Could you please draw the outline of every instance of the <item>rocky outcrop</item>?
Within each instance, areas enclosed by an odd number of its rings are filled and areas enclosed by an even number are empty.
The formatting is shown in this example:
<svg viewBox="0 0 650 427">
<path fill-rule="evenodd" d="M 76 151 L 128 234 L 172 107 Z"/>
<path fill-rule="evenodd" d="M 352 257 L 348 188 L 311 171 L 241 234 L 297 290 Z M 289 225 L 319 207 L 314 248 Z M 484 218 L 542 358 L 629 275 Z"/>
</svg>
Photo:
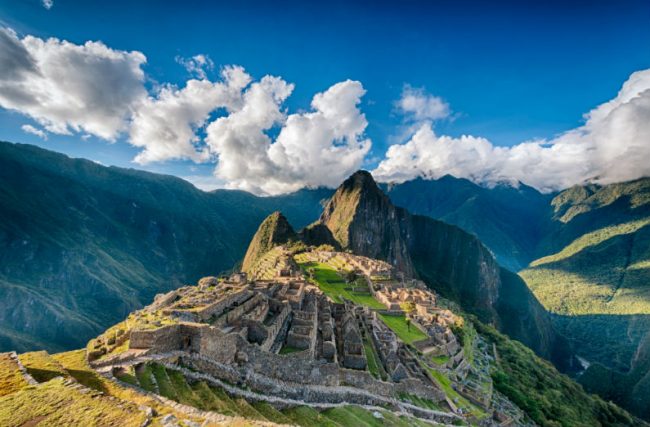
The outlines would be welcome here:
<svg viewBox="0 0 650 427">
<path fill-rule="evenodd" d="M 255 263 L 267 252 L 274 247 L 278 245 L 284 244 L 291 240 L 297 240 L 297 235 L 283 214 L 277 211 L 267 217 L 260 225 L 249 246 L 243 261 L 241 270 L 244 272 L 249 272 Z"/>
<path fill-rule="evenodd" d="M 327 204 L 320 218 L 319 222 L 328 228 L 341 247 L 357 254 L 388 261 L 399 270 L 410 276 L 416 275 L 406 243 L 401 236 L 401 223 L 404 219 L 406 212 L 394 206 L 389 199 L 377 186 L 369 172 L 365 171 L 358 171 L 343 182 Z"/>
</svg>

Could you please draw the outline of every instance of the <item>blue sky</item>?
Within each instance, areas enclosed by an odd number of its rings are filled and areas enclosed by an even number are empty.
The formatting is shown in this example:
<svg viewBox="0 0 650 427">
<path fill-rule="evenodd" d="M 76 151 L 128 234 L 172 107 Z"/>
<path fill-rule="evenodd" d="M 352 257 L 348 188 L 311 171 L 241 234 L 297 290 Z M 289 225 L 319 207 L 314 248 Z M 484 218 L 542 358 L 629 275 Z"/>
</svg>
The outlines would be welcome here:
<svg viewBox="0 0 650 427">
<path fill-rule="evenodd" d="M 0 1 L 0 23 L 14 30 L 20 38 L 28 34 L 43 39 L 54 37 L 80 45 L 89 40 L 99 40 L 112 49 L 143 52 L 147 59 L 144 69 L 148 90 L 154 91 L 156 82 L 183 86 L 189 75 L 175 58 L 206 54 L 216 65 L 207 77 L 218 80 L 220 65 L 239 64 L 256 80 L 266 75 L 279 76 L 296 87 L 283 105 L 289 113 L 309 110 L 312 96 L 347 78 L 361 82 L 366 92 L 359 107 L 369 122 L 364 132 L 373 144 L 362 165 L 373 170 L 391 144 L 402 140 L 405 119 L 394 107 L 407 85 L 443 99 L 452 111 L 449 116 L 435 122 L 435 133 L 456 137 L 466 134 L 487 138 L 494 146 L 510 146 L 535 138 L 551 139 L 584 123 L 583 114 L 614 97 L 633 72 L 650 68 L 650 2 L 327 2 L 317 5 L 306 2 L 153 2 L 95 2 L 56 0 L 48 11 L 40 1 Z M 1 139 L 32 143 L 72 155 L 90 158 L 105 163 L 182 175 L 211 175 L 214 163 L 196 164 L 186 160 L 169 160 L 140 165 L 131 162 L 139 150 L 126 142 L 124 134 L 113 144 L 94 136 L 82 141 L 81 134 L 65 135 L 50 134 L 47 141 L 21 130 L 21 125 L 36 123 L 20 112 L 0 109 Z"/>
</svg>

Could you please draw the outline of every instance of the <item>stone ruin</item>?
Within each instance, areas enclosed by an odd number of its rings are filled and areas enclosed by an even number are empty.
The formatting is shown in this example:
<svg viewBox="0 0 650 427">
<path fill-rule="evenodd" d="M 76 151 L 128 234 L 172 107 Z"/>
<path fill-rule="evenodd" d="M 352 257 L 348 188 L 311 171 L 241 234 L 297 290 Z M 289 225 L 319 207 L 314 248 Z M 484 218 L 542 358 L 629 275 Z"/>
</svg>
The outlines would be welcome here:
<svg viewBox="0 0 650 427">
<path fill-rule="evenodd" d="M 444 402 L 445 395 L 437 385 L 422 375 L 393 335 L 392 352 L 380 352 L 382 365 L 392 374 L 385 381 L 374 377 L 367 369 L 366 344 L 381 345 L 381 333 L 388 334 L 390 330 L 379 325 L 368 327 L 372 312 L 348 302 L 336 303 L 331 301 L 315 286 L 300 278 L 289 280 L 249 280 L 243 275 L 238 274 L 222 279 L 211 277 L 201 279 L 198 285 L 185 287 L 157 297 L 152 305 L 140 311 L 142 317 L 158 316 L 161 327 L 133 328 L 129 333 L 128 351 L 90 362 L 95 367 L 117 367 L 125 363 L 174 356 L 176 361 L 181 354 L 183 365 L 235 384 L 242 382 L 262 393 L 277 394 L 289 386 L 304 390 L 308 387 L 332 387 L 321 397 L 327 401 L 350 401 L 350 392 L 339 388 L 345 385 L 360 390 L 356 398 L 359 404 L 378 404 L 384 399 L 394 399 L 402 393 L 410 393 L 435 402 Z"/>
<path fill-rule="evenodd" d="M 422 361 L 422 357 L 449 356 L 443 367 L 459 382 L 453 386 L 473 402 L 484 407 L 490 405 L 491 393 L 487 398 L 481 394 L 483 380 L 489 380 L 489 369 L 472 367 L 451 328 L 460 320 L 452 312 L 438 307 L 436 295 L 416 280 L 410 280 L 407 286 L 394 280 L 394 271 L 383 269 L 385 263 L 342 253 L 316 251 L 308 255 L 317 262 L 336 262 L 361 272 L 368 283 L 369 291 L 387 309 L 373 310 L 344 300 L 342 304 L 333 302 L 317 287 L 303 277 L 293 259 L 275 263 L 265 259 L 264 264 L 272 266 L 274 277 L 261 279 L 241 272 L 224 278 L 208 277 L 201 279 L 197 286 L 188 286 L 156 297 L 154 303 L 142 310 L 139 316 L 159 319 L 142 328 L 134 326 L 128 334 L 128 351 L 90 362 L 95 367 L 118 367 L 123 364 L 168 358 L 190 368 L 231 384 L 244 384 L 254 392 L 284 398 L 305 399 L 307 395 L 311 402 L 342 402 L 373 405 L 386 404 L 386 399 L 398 399 L 404 395 L 418 396 L 454 411 L 456 407 L 447 397 Z M 413 325 L 426 333 L 427 338 L 407 345 L 381 320 L 379 313 L 406 315 Z M 370 373 L 368 358 L 374 357 L 381 375 Z M 404 302 L 413 309 L 407 313 L 403 311 Z"/>
</svg>

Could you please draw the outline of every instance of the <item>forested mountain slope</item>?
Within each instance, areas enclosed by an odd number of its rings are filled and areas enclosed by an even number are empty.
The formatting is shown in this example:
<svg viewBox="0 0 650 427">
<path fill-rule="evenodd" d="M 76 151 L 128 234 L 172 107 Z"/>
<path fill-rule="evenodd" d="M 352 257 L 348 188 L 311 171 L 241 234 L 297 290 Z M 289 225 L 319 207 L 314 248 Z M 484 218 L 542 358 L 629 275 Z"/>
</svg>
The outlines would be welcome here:
<svg viewBox="0 0 650 427">
<path fill-rule="evenodd" d="M 282 197 L 260 198 L 244 192 L 219 190 L 207 193 L 178 178 L 134 170 L 103 166 L 87 160 L 76 159 L 32 146 L 2 142 L 0 146 L 0 350 L 67 349 L 83 346 L 88 339 L 153 298 L 154 294 L 193 282 L 205 275 L 230 269 L 242 259 L 248 242 L 263 218 L 281 207 L 294 224 L 303 225 L 316 219 L 322 208 L 321 201 L 331 194 L 331 190 L 306 190 Z"/>
<path fill-rule="evenodd" d="M 602 187 L 593 185 L 571 188 L 557 195 L 552 201 L 556 229 L 542 243 L 548 255 L 534 261 L 521 275 L 546 308 L 555 313 L 554 324 L 572 341 L 575 352 L 592 365 L 578 378 L 587 388 L 617 402 L 643 417 L 650 417 L 650 295 L 650 178 L 610 185 Z"/>
</svg>

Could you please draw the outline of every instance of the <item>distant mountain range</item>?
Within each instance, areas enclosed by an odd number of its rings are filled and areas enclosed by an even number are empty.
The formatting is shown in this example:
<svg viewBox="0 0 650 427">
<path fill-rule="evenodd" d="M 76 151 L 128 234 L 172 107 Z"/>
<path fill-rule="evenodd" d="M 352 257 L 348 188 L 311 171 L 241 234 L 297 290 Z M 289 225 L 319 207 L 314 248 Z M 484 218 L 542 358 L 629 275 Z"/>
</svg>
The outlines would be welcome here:
<svg viewBox="0 0 650 427">
<path fill-rule="evenodd" d="M 331 190 L 307 190 L 281 197 L 260 198 L 244 192 L 220 190 L 208 193 L 201 191 L 182 179 L 134 170 L 103 166 L 87 160 L 76 159 L 32 146 L 2 142 L 0 146 L 0 350 L 46 349 L 52 351 L 82 347 L 92 337 L 134 310 L 151 301 L 154 295 L 197 280 L 206 275 L 232 269 L 241 259 L 248 243 L 260 221 L 271 212 L 281 208 L 294 223 L 304 225 L 316 219 L 322 209 L 321 200 L 329 197 Z"/>
<path fill-rule="evenodd" d="M 543 194 L 534 189 L 523 184 L 516 187 L 509 184 L 502 184 L 492 188 L 483 187 L 465 179 L 459 179 L 448 175 L 436 180 L 425 180 L 421 178 L 399 184 L 381 184 L 395 205 L 403 207 L 415 214 L 429 216 L 457 226 L 477 236 L 493 253 L 500 264 L 512 271 L 518 271 L 538 256 L 538 245 L 550 226 L 551 206 L 552 195 Z"/>
<path fill-rule="evenodd" d="M 202 192 L 180 178 L 100 165 L 27 145 L 0 143 L 0 350 L 45 349 L 53 351 L 82 347 L 88 339 L 152 300 L 154 295 L 218 272 L 230 270 L 244 258 L 246 247 L 261 221 L 273 211 L 281 210 L 296 230 L 312 224 L 302 231 L 303 238 L 335 244 L 367 255 L 391 261 L 405 271 L 415 272 L 440 292 L 462 304 L 463 308 L 493 323 L 577 377 L 586 388 L 616 402 L 647 419 L 650 415 L 650 178 L 605 186 L 577 186 L 555 194 L 543 194 L 528 186 L 503 184 L 489 189 L 450 175 L 437 180 L 418 179 L 400 184 L 380 184 L 378 189 L 365 174 L 355 176 L 336 193 L 328 189 L 303 190 L 286 196 L 264 198 L 237 191 Z M 566 363 L 569 352 L 579 355 L 584 365 Z"/>
</svg>

